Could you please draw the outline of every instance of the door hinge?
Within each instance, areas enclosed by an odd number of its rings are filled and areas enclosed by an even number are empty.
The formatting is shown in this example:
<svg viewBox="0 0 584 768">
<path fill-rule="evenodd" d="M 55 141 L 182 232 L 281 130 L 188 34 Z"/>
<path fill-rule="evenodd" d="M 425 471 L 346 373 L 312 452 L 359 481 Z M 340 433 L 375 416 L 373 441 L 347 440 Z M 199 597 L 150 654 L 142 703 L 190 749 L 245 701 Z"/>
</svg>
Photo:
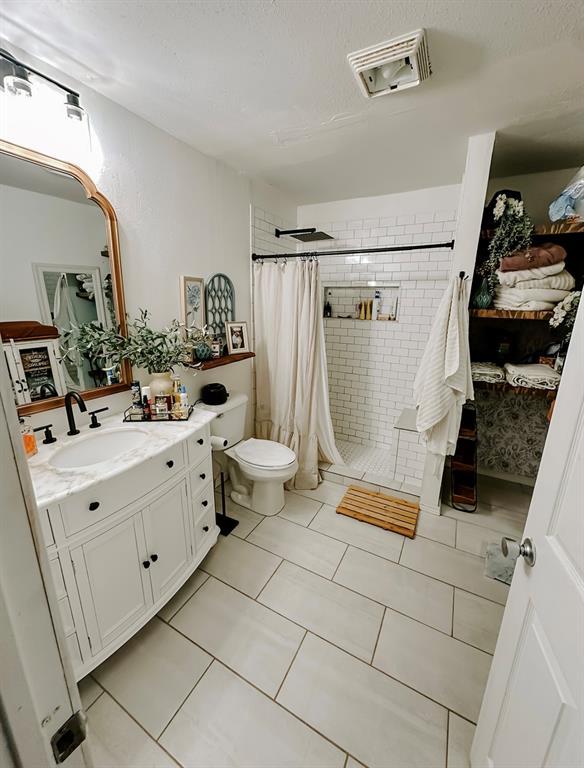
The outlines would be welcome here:
<svg viewBox="0 0 584 768">
<path fill-rule="evenodd" d="M 54 756 L 57 763 L 63 763 L 72 753 L 86 738 L 86 717 L 82 712 L 78 711 L 71 716 L 55 733 L 51 739 L 51 745 Z"/>
</svg>

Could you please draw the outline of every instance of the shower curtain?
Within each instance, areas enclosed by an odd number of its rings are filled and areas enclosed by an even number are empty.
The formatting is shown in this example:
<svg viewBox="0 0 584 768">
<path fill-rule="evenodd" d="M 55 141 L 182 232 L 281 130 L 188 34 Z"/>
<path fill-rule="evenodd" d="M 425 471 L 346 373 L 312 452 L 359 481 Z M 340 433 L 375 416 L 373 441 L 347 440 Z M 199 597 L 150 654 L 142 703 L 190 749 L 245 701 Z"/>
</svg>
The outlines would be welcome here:
<svg viewBox="0 0 584 768">
<path fill-rule="evenodd" d="M 322 315 L 322 298 L 318 261 L 310 259 L 292 261 L 254 262 L 254 310 L 256 369 L 256 435 L 260 438 L 278 441 L 294 450 L 298 458 L 299 470 L 289 486 L 299 489 L 315 489 L 319 483 L 318 458 L 331 463 L 343 463 L 336 447 L 329 407 L 327 370 Z"/>
</svg>

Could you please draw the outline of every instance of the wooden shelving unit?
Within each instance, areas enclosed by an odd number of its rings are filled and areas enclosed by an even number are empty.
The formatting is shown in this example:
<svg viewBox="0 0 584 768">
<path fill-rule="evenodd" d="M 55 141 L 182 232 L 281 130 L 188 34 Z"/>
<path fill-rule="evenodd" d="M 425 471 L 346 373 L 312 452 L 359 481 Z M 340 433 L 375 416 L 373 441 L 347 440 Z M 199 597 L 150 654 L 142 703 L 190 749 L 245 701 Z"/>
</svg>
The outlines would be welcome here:
<svg viewBox="0 0 584 768">
<path fill-rule="evenodd" d="M 188 366 L 199 370 L 208 370 L 255 357 L 255 353 L 250 352 L 227 355 L 217 358 L 213 358 L 203 361 L 201 365 L 194 365 Z"/>
<path fill-rule="evenodd" d="M 501 391 L 532 396 L 533 397 L 543 397 L 551 400 L 556 397 L 557 390 L 540 389 L 536 388 L 519 386 L 512 386 L 508 381 L 496 382 L 473 381 L 473 385 L 475 389 L 480 389 L 492 391 Z"/>
<path fill-rule="evenodd" d="M 494 309 L 471 309 L 469 313 L 470 317 L 474 317 L 488 319 L 503 319 L 526 320 L 549 320 L 554 312 L 547 310 L 516 310 Z"/>
</svg>

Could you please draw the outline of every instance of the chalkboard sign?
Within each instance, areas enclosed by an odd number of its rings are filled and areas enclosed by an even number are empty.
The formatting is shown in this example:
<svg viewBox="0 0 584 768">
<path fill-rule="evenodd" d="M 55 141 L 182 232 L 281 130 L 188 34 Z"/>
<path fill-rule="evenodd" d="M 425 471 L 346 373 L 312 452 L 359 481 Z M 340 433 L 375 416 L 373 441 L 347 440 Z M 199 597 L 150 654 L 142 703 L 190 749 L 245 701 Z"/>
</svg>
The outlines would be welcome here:
<svg viewBox="0 0 584 768">
<path fill-rule="evenodd" d="M 20 350 L 20 358 L 30 395 L 31 400 L 35 401 L 48 398 L 56 395 L 58 391 L 48 347 L 43 345 L 39 346 Z"/>
</svg>

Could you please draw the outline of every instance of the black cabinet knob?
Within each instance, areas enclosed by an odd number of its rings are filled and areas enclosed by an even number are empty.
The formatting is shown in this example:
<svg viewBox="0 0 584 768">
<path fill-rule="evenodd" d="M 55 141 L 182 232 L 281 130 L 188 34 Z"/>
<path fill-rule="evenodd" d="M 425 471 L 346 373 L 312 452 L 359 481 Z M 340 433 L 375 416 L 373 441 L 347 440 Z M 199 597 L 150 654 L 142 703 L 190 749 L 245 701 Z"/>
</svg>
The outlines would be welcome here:
<svg viewBox="0 0 584 768">
<path fill-rule="evenodd" d="M 91 511 L 95 511 L 99 508 L 100 504 L 98 501 L 94 501 L 89 504 L 89 510 Z"/>
<path fill-rule="evenodd" d="M 199 445 L 203 445 L 204 444 L 204 440 L 201 438 L 197 440 L 197 442 Z"/>
<path fill-rule="evenodd" d="M 209 506 L 208 505 L 208 500 L 203 500 L 202 502 L 202 506 L 205 507 Z"/>
<path fill-rule="evenodd" d="M 149 560 L 146 560 L 142 562 L 144 568 L 147 569 L 149 568 L 151 564 Z"/>
<path fill-rule="evenodd" d="M 153 562 L 156 562 L 158 559 L 158 554 L 153 554 L 150 556 L 150 560 Z"/>
<path fill-rule="evenodd" d="M 206 477 L 206 474 L 205 473 L 202 473 L 201 472 L 200 477 L 203 481 Z"/>
<path fill-rule="evenodd" d="M 172 468 L 174 465 L 174 461 L 172 460 L 170 460 L 166 462 L 167 467 Z"/>
<path fill-rule="evenodd" d="M 204 533 L 209 531 L 209 527 L 210 526 L 206 525 L 203 528 Z"/>
</svg>

